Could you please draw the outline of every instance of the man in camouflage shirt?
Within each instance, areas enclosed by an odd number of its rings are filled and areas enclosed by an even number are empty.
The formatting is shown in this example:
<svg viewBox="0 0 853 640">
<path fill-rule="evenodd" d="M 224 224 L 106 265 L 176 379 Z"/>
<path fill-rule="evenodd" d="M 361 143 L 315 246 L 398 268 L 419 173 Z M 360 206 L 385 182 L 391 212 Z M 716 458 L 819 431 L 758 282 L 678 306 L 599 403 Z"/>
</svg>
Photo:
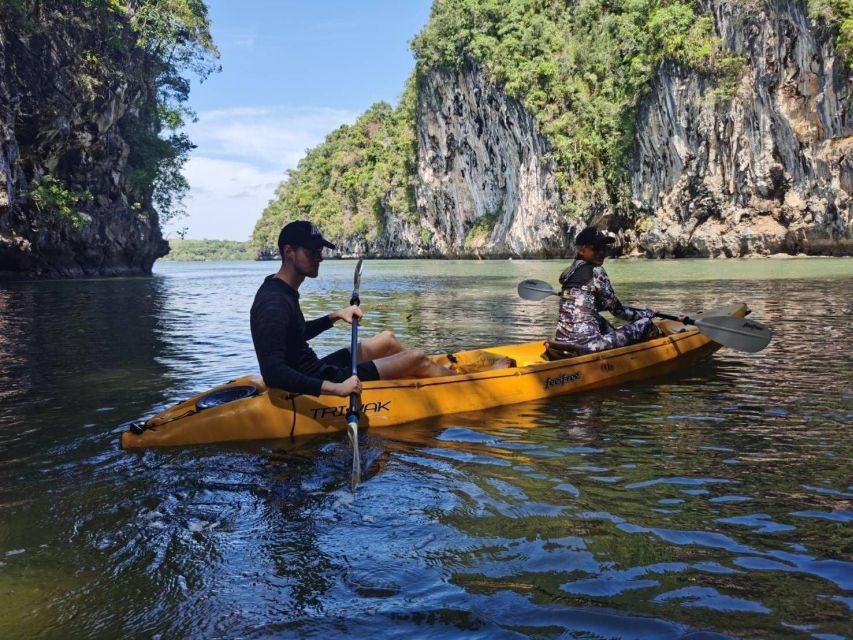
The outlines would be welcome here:
<svg viewBox="0 0 853 640">
<path fill-rule="evenodd" d="M 555 340 L 571 343 L 575 349 L 584 352 L 594 352 L 623 346 L 662 335 L 652 321 L 655 310 L 623 306 L 615 294 L 611 282 L 603 267 L 606 245 L 616 241 L 593 227 L 586 227 L 575 239 L 577 254 L 575 261 L 559 276 L 562 287 L 560 308 Z M 616 329 L 598 313 L 605 310 L 629 323 Z"/>
</svg>

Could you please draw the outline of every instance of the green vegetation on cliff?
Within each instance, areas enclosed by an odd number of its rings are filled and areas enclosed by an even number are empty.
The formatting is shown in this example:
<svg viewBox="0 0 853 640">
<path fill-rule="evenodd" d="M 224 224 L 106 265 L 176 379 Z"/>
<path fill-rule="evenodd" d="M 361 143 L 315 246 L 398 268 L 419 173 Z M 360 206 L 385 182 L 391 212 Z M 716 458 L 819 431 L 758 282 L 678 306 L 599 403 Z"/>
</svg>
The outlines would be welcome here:
<svg viewBox="0 0 853 640">
<path fill-rule="evenodd" d="M 248 242 L 221 240 L 201 240 L 169 239 L 170 253 L 162 259 L 169 261 L 218 261 L 251 260 L 255 259 L 255 253 L 250 250 Z"/>
<path fill-rule="evenodd" d="M 602 205 L 625 211 L 629 207 L 627 173 L 637 107 L 659 65 L 666 60 L 701 70 L 717 79 L 717 98 L 730 96 L 742 67 L 742 59 L 724 51 L 714 32 L 712 16 L 701 13 L 696 2 L 679 0 L 435 0 L 429 23 L 412 42 L 417 61 L 416 76 L 435 68 L 457 69 L 472 62 L 533 114 L 541 131 L 551 143 L 566 215 L 571 218 Z M 377 119 L 394 125 L 381 126 L 383 158 L 393 154 L 393 163 L 384 163 L 381 177 L 374 170 L 373 140 L 344 126 L 311 152 L 280 188 L 256 229 L 252 244 L 263 252 L 269 249 L 273 231 L 293 217 L 309 217 L 335 237 L 374 233 L 381 225 L 382 215 L 415 216 L 411 198 L 397 198 L 382 208 L 387 195 L 413 183 L 415 167 L 415 81 L 411 81 L 399 109 L 392 111 L 385 105 L 376 105 L 354 126 L 361 129 Z"/>
<path fill-rule="evenodd" d="M 93 198 L 91 193 L 87 191 L 77 192 L 72 192 L 60 181 L 49 175 L 44 175 L 32 182 L 30 190 L 30 197 L 38 210 L 43 211 L 49 211 L 57 215 L 61 218 L 69 220 L 74 228 L 81 228 L 88 223 L 75 209 L 82 203 L 90 202 Z"/>
<path fill-rule="evenodd" d="M 839 51 L 845 58 L 849 67 L 853 69 L 853 0 L 808 0 L 808 10 L 811 17 L 822 20 L 838 33 L 836 43 Z"/>
<path fill-rule="evenodd" d="M 212 40 L 206 5 L 202 0 L 1 0 L 0 22 L 9 37 L 6 55 L 15 60 L 30 59 L 36 62 L 18 65 L 19 74 L 28 71 L 41 76 L 22 77 L 27 92 L 38 99 L 16 126 L 26 178 L 34 184 L 30 199 L 42 210 L 47 207 L 79 228 L 80 217 L 67 211 L 81 184 L 92 182 L 92 175 L 80 161 L 83 156 L 94 162 L 102 154 L 120 173 L 125 197 L 139 211 L 155 206 L 162 224 L 181 212 L 188 185 L 181 170 L 193 145 L 180 129 L 192 112 L 186 107 L 192 74 L 202 79 L 216 69 L 217 50 Z M 63 131 L 66 147 L 55 144 L 50 148 L 27 138 L 30 128 L 40 130 L 64 121 L 71 131 Z M 122 140 L 127 143 L 127 156 L 98 139 L 117 119 Z M 87 201 L 110 195 L 93 188 Z M 94 134 L 77 132 L 89 126 L 98 132 Z M 92 113 L 97 122 L 84 121 Z"/>
<path fill-rule="evenodd" d="M 180 131 L 187 117 L 192 118 L 194 114 L 185 104 L 189 96 L 190 83 L 185 74 L 192 74 L 202 80 L 218 68 L 215 61 L 219 53 L 212 39 L 206 4 L 201 0 L 139 0 L 130 3 L 118 0 L 86 0 L 92 3 L 105 5 L 126 19 L 137 38 L 135 45 L 143 50 L 153 73 L 156 100 L 141 111 L 135 120 L 125 117 L 123 130 L 129 135 L 131 144 L 130 164 L 133 169 L 131 180 L 143 197 L 151 197 L 161 217 L 161 224 L 182 212 L 182 200 L 190 188 L 181 170 L 193 146 L 186 134 Z M 165 129 L 167 136 L 160 135 Z"/>
<path fill-rule="evenodd" d="M 429 25 L 412 42 L 421 71 L 432 67 L 457 68 L 471 60 L 485 70 L 489 77 L 528 109 L 551 144 L 567 214 L 572 218 L 597 205 L 628 206 L 627 171 L 637 108 L 660 64 L 666 60 L 714 74 L 727 87 L 740 71 L 740 60 L 724 53 L 714 33 L 712 16 L 700 14 L 692 0 L 584 0 L 569 3 L 564 0 L 435 0 Z"/>
<path fill-rule="evenodd" d="M 254 229 L 252 245 L 260 257 L 272 257 L 278 254 L 276 243 L 280 229 L 286 222 L 297 219 L 309 219 L 316 223 L 332 241 L 355 238 L 370 242 L 377 238 L 382 229 L 386 215 L 408 215 L 414 213 L 414 180 L 416 155 L 415 110 L 415 91 L 411 82 L 396 109 L 383 102 L 372 105 L 353 125 L 344 125 L 328 135 L 324 142 L 308 152 L 296 169 L 288 172 L 287 178 L 277 189 L 275 198 L 268 206 Z"/>
</svg>

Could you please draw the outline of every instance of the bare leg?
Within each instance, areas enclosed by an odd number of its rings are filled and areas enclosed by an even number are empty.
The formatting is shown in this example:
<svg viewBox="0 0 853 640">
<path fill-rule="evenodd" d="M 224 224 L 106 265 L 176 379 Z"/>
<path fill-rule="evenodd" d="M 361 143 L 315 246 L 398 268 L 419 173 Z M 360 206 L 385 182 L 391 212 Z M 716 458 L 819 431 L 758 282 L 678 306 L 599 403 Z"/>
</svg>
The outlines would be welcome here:
<svg viewBox="0 0 853 640">
<path fill-rule="evenodd" d="M 408 349 L 392 355 L 374 360 L 381 379 L 395 379 L 411 377 L 423 378 L 456 375 L 452 370 L 437 364 L 427 358 L 423 351 L 419 349 Z"/>
<path fill-rule="evenodd" d="M 404 351 L 404 348 L 392 331 L 383 331 L 382 333 L 363 340 L 359 342 L 358 353 L 358 362 L 360 363 L 387 357 Z"/>
</svg>

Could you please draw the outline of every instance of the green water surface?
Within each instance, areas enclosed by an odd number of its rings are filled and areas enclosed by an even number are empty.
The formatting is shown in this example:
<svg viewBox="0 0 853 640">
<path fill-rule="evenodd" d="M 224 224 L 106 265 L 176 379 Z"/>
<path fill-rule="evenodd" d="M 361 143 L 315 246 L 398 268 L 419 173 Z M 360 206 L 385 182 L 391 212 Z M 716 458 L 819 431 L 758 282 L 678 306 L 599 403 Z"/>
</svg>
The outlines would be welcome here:
<svg viewBox="0 0 853 640">
<path fill-rule="evenodd" d="M 159 263 L 152 278 L 0 283 L 0 638 L 233 638 L 299 637 L 666 638 L 701 637 L 850 638 L 853 601 L 853 468 L 851 464 L 853 409 L 853 259 L 763 260 L 610 261 L 606 266 L 624 303 L 690 313 L 744 300 L 776 334 L 768 349 L 756 355 L 722 350 L 713 359 L 679 375 L 573 396 L 432 420 L 362 435 L 365 479 L 354 494 L 349 487 L 350 450 L 343 434 L 306 441 L 217 445 L 127 453 L 117 446 L 123 424 L 256 368 L 248 325 L 248 310 L 262 277 L 278 268 L 274 263 Z M 517 261 L 367 261 L 361 282 L 366 334 L 390 328 L 406 343 L 435 352 L 544 338 L 553 330 L 557 302 L 525 303 L 514 292 L 521 278 L 556 280 L 565 262 Z M 302 289 L 302 305 L 308 319 L 344 305 L 350 295 L 353 261 L 330 261 Z M 349 344 L 348 330 L 336 327 L 312 342 L 320 355 Z"/>
</svg>

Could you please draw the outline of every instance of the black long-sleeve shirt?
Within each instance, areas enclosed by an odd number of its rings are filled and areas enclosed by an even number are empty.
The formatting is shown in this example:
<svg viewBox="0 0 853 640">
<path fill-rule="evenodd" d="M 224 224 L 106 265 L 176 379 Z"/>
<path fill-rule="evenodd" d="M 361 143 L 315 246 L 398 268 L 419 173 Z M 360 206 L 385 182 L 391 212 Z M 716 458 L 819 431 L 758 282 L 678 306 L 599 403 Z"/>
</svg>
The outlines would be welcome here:
<svg viewBox="0 0 853 640">
<path fill-rule="evenodd" d="M 329 315 L 306 322 L 299 304 L 299 292 L 273 274 L 264 280 L 255 297 L 250 314 L 251 333 L 262 376 L 267 386 L 284 389 L 291 392 L 320 396 L 325 366 L 306 342 L 333 326 Z"/>
</svg>

